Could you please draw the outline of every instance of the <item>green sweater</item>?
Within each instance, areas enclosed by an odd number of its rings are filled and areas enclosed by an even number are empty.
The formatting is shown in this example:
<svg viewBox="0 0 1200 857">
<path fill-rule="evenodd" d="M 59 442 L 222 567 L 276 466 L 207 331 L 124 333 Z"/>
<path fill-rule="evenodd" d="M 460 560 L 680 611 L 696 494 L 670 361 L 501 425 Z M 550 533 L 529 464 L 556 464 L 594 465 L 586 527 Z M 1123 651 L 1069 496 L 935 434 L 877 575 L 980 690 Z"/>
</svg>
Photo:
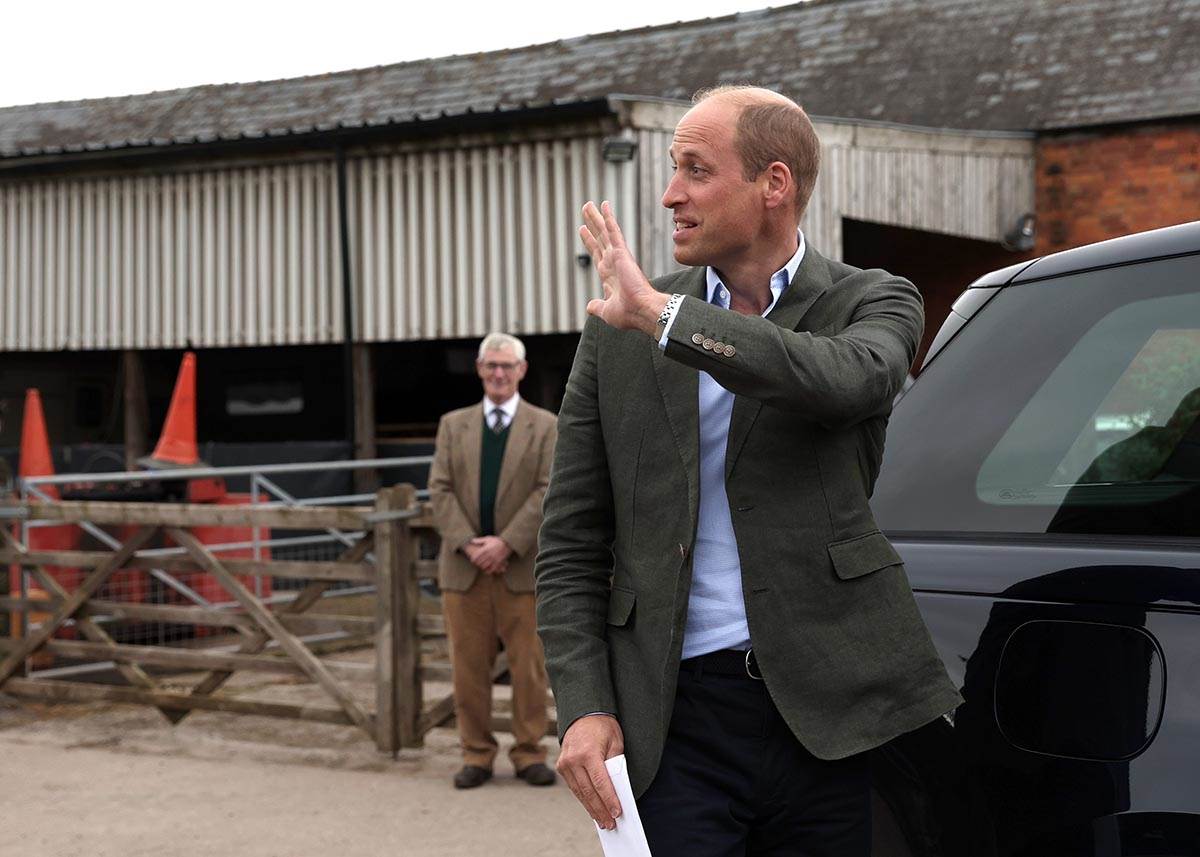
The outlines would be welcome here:
<svg viewBox="0 0 1200 857">
<path fill-rule="evenodd" d="M 511 423 L 499 433 L 494 432 L 485 419 L 482 437 L 480 499 L 480 535 L 495 535 L 494 510 L 502 462 Z"/>
</svg>

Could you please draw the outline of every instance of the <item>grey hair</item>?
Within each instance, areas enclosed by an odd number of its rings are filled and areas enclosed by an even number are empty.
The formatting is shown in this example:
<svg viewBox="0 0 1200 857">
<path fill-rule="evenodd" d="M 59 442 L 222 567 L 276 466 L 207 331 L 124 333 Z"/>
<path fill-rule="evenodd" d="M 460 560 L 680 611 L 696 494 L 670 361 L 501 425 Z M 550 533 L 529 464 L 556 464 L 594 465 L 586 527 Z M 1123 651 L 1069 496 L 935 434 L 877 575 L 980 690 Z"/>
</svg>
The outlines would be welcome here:
<svg viewBox="0 0 1200 857">
<path fill-rule="evenodd" d="M 477 360 L 482 361 L 486 352 L 494 350 L 510 350 L 518 361 L 526 361 L 526 352 L 524 344 L 517 338 L 509 334 L 501 332 L 491 332 L 481 341 L 478 352 Z"/>
</svg>

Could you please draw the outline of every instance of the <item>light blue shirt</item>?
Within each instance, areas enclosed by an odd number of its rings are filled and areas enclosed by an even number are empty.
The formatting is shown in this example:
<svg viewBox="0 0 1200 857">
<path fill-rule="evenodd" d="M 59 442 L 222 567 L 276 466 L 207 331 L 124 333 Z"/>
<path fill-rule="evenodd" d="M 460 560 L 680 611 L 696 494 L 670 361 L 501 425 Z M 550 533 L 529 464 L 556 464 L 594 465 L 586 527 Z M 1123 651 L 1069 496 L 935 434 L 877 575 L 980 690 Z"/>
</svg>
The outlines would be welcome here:
<svg viewBox="0 0 1200 857">
<path fill-rule="evenodd" d="M 682 656 L 688 658 L 723 649 L 747 649 L 751 643 L 743 596 L 740 560 L 725 486 L 725 461 L 734 394 L 724 388 L 706 372 L 699 372 L 699 466 L 700 488 L 698 526 L 693 552 L 693 569 Z M 772 276 L 770 283 L 772 299 L 762 316 L 769 314 L 793 278 L 804 256 L 805 242 L 803 234 L 798 232 L 798 249 L 786 265 Z M 708 267 L 706 271 L 708 302 L 728 310 L 730 305 L 730 294 L 715 268 Z M 669 319 L 658 345 L 665 350 L 669 332 L 675 320 L 676 312 Z"/>
</svg>

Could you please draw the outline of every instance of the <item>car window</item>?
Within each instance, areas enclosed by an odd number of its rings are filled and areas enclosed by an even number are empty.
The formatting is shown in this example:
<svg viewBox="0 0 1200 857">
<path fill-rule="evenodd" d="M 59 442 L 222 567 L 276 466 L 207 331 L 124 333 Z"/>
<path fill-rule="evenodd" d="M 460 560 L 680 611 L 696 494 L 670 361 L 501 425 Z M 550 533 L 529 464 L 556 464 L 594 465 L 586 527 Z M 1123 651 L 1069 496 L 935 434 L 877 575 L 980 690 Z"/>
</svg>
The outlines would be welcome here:
<svg viewBox="0 0 1200 857">
<path fill-rule="evenodd" d="M 888 449 L 873 504 L 881 526 L 890 530 L 1044 532 L 1200 536 L 1200 276 L 1196 256 L 1080 274 L 1003 289 L 928 368 L 896 410 L 888 436 Z"/>
</svg>

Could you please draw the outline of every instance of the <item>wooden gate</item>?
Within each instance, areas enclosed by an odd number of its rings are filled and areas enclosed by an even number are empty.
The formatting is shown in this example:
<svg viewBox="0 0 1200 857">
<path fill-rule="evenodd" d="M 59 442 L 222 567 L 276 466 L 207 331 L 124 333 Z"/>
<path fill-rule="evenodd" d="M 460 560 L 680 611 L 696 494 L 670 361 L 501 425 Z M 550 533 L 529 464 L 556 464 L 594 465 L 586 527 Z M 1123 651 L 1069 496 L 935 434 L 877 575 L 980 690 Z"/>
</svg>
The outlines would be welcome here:
<svg viewBox="0 0 1200 857">
<path fill-rule="evenodd" d="M 28 569 L 50 600 L 0 597 L 0 608 L 48 613 L 48 618 L 26 636 L 0 642 L 0 690 L 19 697 L 52 701 L 108 700 L 152 705 L 177 724 L 195 708 L 354 725 L 371 735 L 380 751 L 395 753 L 400 747 L 420 745 L 422 701 L 416 557 L 408 521 L 420 514 L 411 485 L 379 491 L 375 507 L 235 507 L 188 504 L 82 502 L 32 503 L 7 508 L 7 516 L 31 520 L 116 526 L 133 533 L 111 551 L 31 551 L 0 526 L 0 562 Z M 235 526 L 299 530 L 337 529 L 351 545 L 333 561 L 221 559 L 189 531 L 190 526 Z M 209 572 L 237 605 L 232 609 L 180 604 L 157 604 L 100 600 L 94 596 L 116 570 L 167 571 Z M 333 705 L 320 706 L 243 699 L 219 690 L 235 672 L 245 670 L 303 674 L 323 689 Z M 236 635 L 233 650 L 124 644 L 116 640 L 104 626 L 128 621 L 165 622 L 217 628 Z M 74 659 L 114 662 L 125 686 L 30 677 L 25 669 L 28 657 L 42 650 Z M 329 630 L 374 634 L 375 664 L 325 664 L 300 637 Z M 328 589 L 342 580 L 375 586 L 374 618 L 308 613 Z M 304 586 L 293 600 L 269 606 L 238 578 L 245 575 L 304 580 Z M 187 691 L 165 688 L 145 667 L 178 672 L 204 672 Z M 139 555 L 139 551 L 163 533 L 184 551 L 172 556 Z M 70 592 L 47 570 L 52 567 L 79 568 L 85 572 L 78 586 Z M 346 686 L 350 680 L 374 682 L 374 706 Z M 53 634 L 70 620 L 79 639 L 56 639 Z M 279 652 L 264 653 L 272 642 Z"/>
</svg>

